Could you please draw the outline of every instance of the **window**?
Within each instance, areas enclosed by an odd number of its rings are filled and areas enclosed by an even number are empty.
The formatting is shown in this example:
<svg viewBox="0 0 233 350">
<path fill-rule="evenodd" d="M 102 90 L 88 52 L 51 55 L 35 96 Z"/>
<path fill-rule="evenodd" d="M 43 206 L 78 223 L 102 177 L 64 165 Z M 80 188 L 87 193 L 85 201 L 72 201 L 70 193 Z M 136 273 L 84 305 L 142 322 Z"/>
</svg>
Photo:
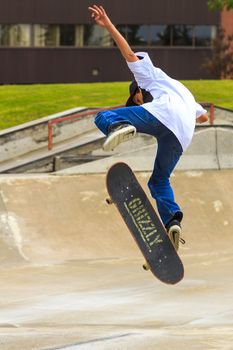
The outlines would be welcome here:
<svg viewBox="0 0 233 350">
<path fill-rule="evenodd" d="M 130 45 L 135 46 L 147 46 L 149 41 L 149 26 L 145 25 L 129 25 L 127 29 L 127 39 Z"/>
<path fill-rule="evenodd" d="M 212 44 L 213 39 L 216 37 L 216 31 L 217 31 L 215 26 L 205 26 L 201 25 L 203 26 L 196 26 L 195 29 L 195 46 L 211 46 Z"/>
<path fill-rule="evenodd" d="M 116 27 L 123 37 L 127 39 L 127 25 L 120 25 L 122 24 L 116 26 Z"/>
<path fill-rule="evenodd" d="M 112 46 L 112 40 L 110 35 L 106 29 L 104 28 L 102 28 L 97 25 L 84 25 L 84 40 L 83 42 L 84 46 L 102 46 L 104 47 L 108 46 Z"/>
<path fill-rule="evenodd" d="M 35 25 L 34 28 L 34 46 L 37 47 L 54 47 L 59 46 L 59 26 L 57 25 L 43 24 L 41 25 Z"/>
<path fill-rule="evenodd" d="M 1 46 L 22 47 L 29 47 L 31 44 L 31 26 L 27 24 L 15 24 L 13 25 L 0 25 L 0 44 Z"/>
<path fill-rule="evenodd" d="M 172 45 L 177 46 L 192 46 L 193 44 L 193 28 L 192 26 L 182 25 L 173 25 L 172 28 Z"/>
<path fill-rule="evenodd" d="M 170 46 L 171 44 L 172 25 L 168 25 L 167 26 L 163 25 L 160 26 L 152 26 L 152 45 L 166 46 Z"/>
<path fill-rule="evenodd" d="M 0 28 L 0 45 L 3 46 L 8 46 L 9 44 L 9 32 L 10 26 L 6 25 L 1 25 Z"/>
<path fill-rule="evenodd" d="M 114 47 L 116 45 L 107 30 L 94 24 L 37 24 L 33 25 L 27 24 L 4 24 L 0 26 L 0 46 L 15 47 L 61 47 L 65 46 L 78 47 Z M 188 47 L 186 46 L 201 47 L 211 47 L 213 40 L 216 36 L 217 30 L 217 26 L 202 25 L 198 26 L 182 25 L 132 25 L 120 24 L 116 27 L 132 47 L 177 46 Z"/>
<path fill-rule="evenodd" d="M 149 44 L 153 46 L 155 45 L 158 46 L 166 46 L 171 44 L 171 26 L 159 25 L 151 25 L 150 28 L 150 39 Z"/>
<path fill-rule="evenodd" d="M 123 25 L 119 25 L 118 29 L 121 33 L 132 46 L 172 46 L 170 45 L 179 46 L 189 46 L 193 45 L 193 26 L 179 25 L 133 25 L 127 26 Z"/>
<path fill-rule="evenodd" d="M 157 46 L 170 45 L 171 41 L 171 26 L 159 25 L 118 25 L 117 28 L 120 32 L 132 46 Z"/>
<path fill-rule="evenodd" d="M 76 25 L 75 28 L 75 46 L 78 47 L 82 47 L 84 44 L 84 25 Z"/>
<path fill-rule="evenodd" d="M 74 46 L 75 44 L 75 25 L 69 24 L 63 24 L 59 26 L 60 32 L 60 46 Z"/>
</svg>

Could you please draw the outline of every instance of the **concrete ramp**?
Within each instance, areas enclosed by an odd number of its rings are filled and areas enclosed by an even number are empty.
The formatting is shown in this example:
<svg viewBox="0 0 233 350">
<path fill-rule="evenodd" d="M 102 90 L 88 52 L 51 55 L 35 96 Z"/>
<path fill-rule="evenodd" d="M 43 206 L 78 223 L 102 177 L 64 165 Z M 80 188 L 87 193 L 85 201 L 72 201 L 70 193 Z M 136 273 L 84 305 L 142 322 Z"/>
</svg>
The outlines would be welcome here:
<svg viewBox="0 0 233 350">
<path fill-rule="evenodd" d="M 105 174 L 67 176 L 9 175 L 0 177 L 0 192 L 1 196 L 0 215 L 1 230 L 0 245 L 0 269 L 1 291 L 0 328 L 1 350 L 16 349 L 32 350 L 71 349 L 151 349 L 231 350 L 233 341 L 233 233 L 232 170 L 213 171 L 177 171 L 171 179 L 177 198 L 184 210 L 183 232 L 186 243 L 179 251 L 185 267 L 185 276 L 182 282 L 172 287 L 161 283 L 141 268 L 143 260 L 135 244 L 115 207 L 106 205 Z M 141 172 L 136 175 L 146 191 L 149 173 Z"/>
<path fill-rule="evenodd" d="M 84 259 L 112 258 L 138 256 L 137 251 L 126 228 L 114 206 L 108 206 L 105 201 L 107 194 L 105 187 L 105 174 L 95 174 L 87 176 L 83 175 L 59 177 L 47 176 L 24 176 L 0 177 L 2 207 L 1 216 L 2 239 L 12 246 L 24 260 L 31 262 L 49 262 Z M 190 246 L 210 245 L 210 249 L 228 246 L 227 242 L 232 239 L 232 215 L 233 209 L 231 188 L 232 190 L 233 171 L 190 172 L 176 172 L 172 179 L 177 197 L 185 212 L 185 219 L 183 225 L 183 230 L 188 242 L 186 249 Z M 147 185 L 150 173 L 136 173 L 139 179 L 149 196 Z"/>
<path fill-rule="evenodd" d="M 47 176 L 35 177 L 24 176 L 20 177 L 0 178 L 2 200 L 5 208 L 2 214 L 2 223 L 3 239 L 7 237 L 18 253 L 25 261 L 45 263 L 52 262 L 59 262 L 83 259 L 114 258 L 135 254 L 135 249 L 127 232 L 113 207 L 109 207 L 105 201 L 107 194 L 105 187 L 105 176 L 94 175 L 89 177 L 82 176 L 58 177 Z"/>
</svg>

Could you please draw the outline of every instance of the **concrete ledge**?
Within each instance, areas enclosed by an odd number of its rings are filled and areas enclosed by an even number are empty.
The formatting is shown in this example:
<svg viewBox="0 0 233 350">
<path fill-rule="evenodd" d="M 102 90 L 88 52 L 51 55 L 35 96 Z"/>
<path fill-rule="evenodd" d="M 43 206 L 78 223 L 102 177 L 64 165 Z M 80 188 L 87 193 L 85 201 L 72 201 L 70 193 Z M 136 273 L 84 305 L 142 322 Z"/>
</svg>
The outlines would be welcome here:
<svg viewBox="0 0 233 350">
<path fill-rule="evenodd" d="M 181 170 L 194 169 L 219 169 L 218 157 L 216 151 L 216 128 L 209 128 L 207 129 L 199 130 L 195 132 L 193 139 L 191 144 L 187 150 L 183 155 L 180 160 L 177 166 L 177 169 Z"/>
<path fill-rule="evenodd" d="M 57 113 L 29 122 L 13 127 L 0 131 L 0 137 L 4 136 L 4 135 L 12 133 L 36 126 L 40 124 L 46 123 L 51 120 L 57 119 L 65 116 L 74 114 L 85 110 L 88 107 L 78 107 L 71 109 L 67 110 Z"/>
<path fill-rule="evenodd" d="M 218 155 L 219 167 L 222 169 L 233 168 L 233 129 L 231 130 L 226 129 L 222 128 L 218 128 L 217 131 L 217 139 L 216 137 Z"/>
<path fill-rule="evenodd" d="M 218 124 L 219 122 L 224 121 L 225 124 L 229 124 L 233 125 L 233 110 L 228 109 L 217 106 L 215 106 L 214 109 L 214 124 Z"/>
<path fill-rule="evenodd" d="M 0 132 L 0 162 L 2 162 L 42 148 L 46 148 L 48 144 L 48 123 L 49 121 L 88 110 L 84 107 L 72 109 L 59 113 L 28 123 L 23 124 L 19 126 L 5 130 Z M 90 109 L 90 116 L 88 117 L 77 119 L 56 125 L 53 129 L 54 143 L 57 143 L 76 136 L 88 131 L 94 129 L 93 119 L 93 115 Z"/>
<path fill-rule="evenodd" d="M 17 168 L 20 171 L 33 171 L 33 166 L 35 162 L 35 171 L 47 171 L 53 171 L 53 166 L 51 160 L 54 155 L 59 154 L 70 144 L 80 145 L 80 138 L 88 138 L 96 129 L 94 123 L 95 110 L 82 107 L 72 109 L 12 128 L 0 132 L 0 160 L 1 168 L 7 170 L 10 164 L 13 164 L 12 171 Z M 216 120 L 215 126 L 206 125 L 197 126 L 192 143 L 179 162 L 177 168 L 178 170 L 197 169 L 224 169 L 233 167 L 233 133 L 232 112 L 227 110 L 222 111 L 217 109 L 217 113 L 228 113 L 225 117 L 225 123 L 221 118 Z M 98 159 L 102 156 L 111 158 L 101 160 L 102 169 L 97 160 L 66 170 L 70 173 L 76 172 L 105 172 L 110 161 L 114 162 L 114 159 L 128 161 L 134 170 L 145 171 L 151 171 L 153 164 L 156 151 L 156 142 L 155 138 L 140 133 L 134 140 L 119 146 L 114 152 L 104 153 L 101 148 L 95 147 L 88 147 L 88 154 L 90 159 Z M 79 118 L 64 122 L 53 126 L 53 142 L 55 147 L 52 151 L 48 151 L 48 122 L 63 117 L 84 112 L 88 113 L 81 114 Z M 95 141 L 92 136 L 92 142 L 95 143 Z M 80 154 L 75 151 L 75 155 Z M 134 164 L 131 163 L 134 158 Z M 36 165 L 37 160 L 40 162 Z"/>
<path fill-rule="evenodd" d="M 187 170 L 220 169 L 233 168 L 233 130 L 215 127 L 211 128 L 204 128 L 195 132 L 193 140 L 190 146 L 181 158 L 175 170 Z M 134 141 L 129 141 L 129 143 L 121 145 L 121 152 L 113 154 L 111 157 L 104 159 L 95 161 L 57 172 L 56 175 L 78 174 L 89 173 L 105 173 L 107 170 L 114 162 L 121 161 L 127 162 L 131 166 L 134 171 L 147 171 L 151 172 L 153 165 L 156 152 L 156 146 L 155 139 L 151 137 L 150 144 L 144 147 L 137 148 L 131 143 Z M 126 151 L 129 149 L 133 149 L 133 151 Z"/>
</svg>

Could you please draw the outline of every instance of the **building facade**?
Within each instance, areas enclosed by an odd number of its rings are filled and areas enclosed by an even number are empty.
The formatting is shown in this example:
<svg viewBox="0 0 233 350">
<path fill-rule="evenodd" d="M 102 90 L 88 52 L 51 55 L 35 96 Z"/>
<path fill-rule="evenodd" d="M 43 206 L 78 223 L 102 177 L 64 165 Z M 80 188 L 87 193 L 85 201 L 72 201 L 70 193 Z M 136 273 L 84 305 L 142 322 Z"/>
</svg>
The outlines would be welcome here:
<svg viewBox="0 0 233 350">
<path fill-rule="evenodd" d="M 131 74 L 114 43 L 108 33 L 94 24 L 87 9 L 93 2 L 89 0 L 0 0 L 0 84 L 56 83 L 96 82 L 103 81 L 125 81 L 131 79 Z M 105 7 L 113 22 L 128 41 L 134 51 L 147 51 L 156 65 L 160 67 L 173 77 L 179 79 L 201 79 L 212 78 L 201 68 L 205 58 L 210 56 L 212 49 L 212 42 L 215 37 L 222 18 L 221 14 L 208 11 L 207 0 L 166 0 L 160 1 L 148 0 L 144 2 L 140 0 L 102 0 L 101 4 Z"/>
</svg>

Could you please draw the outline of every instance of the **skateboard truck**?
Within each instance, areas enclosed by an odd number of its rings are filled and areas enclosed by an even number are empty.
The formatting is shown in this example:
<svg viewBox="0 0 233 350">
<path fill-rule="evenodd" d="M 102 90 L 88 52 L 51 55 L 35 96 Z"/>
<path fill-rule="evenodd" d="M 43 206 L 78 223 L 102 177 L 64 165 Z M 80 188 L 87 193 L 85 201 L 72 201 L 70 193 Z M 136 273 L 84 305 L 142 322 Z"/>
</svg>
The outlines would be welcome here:
<svg viewBox="0 0 233 350">
<path fill-rule="evenodd" d="M 111 204 L 113 204 L 113 201 L 111 197 L 107 197 L 106 199 L 106 203 L 110 205 Z"/>
<path fill-rule="evenodd" d="M 142 266 L 145 271 L 151 270 L 150 269 L 150 268 L 149 264 L 145 261 L 143 265 Z"/>
</svg>

